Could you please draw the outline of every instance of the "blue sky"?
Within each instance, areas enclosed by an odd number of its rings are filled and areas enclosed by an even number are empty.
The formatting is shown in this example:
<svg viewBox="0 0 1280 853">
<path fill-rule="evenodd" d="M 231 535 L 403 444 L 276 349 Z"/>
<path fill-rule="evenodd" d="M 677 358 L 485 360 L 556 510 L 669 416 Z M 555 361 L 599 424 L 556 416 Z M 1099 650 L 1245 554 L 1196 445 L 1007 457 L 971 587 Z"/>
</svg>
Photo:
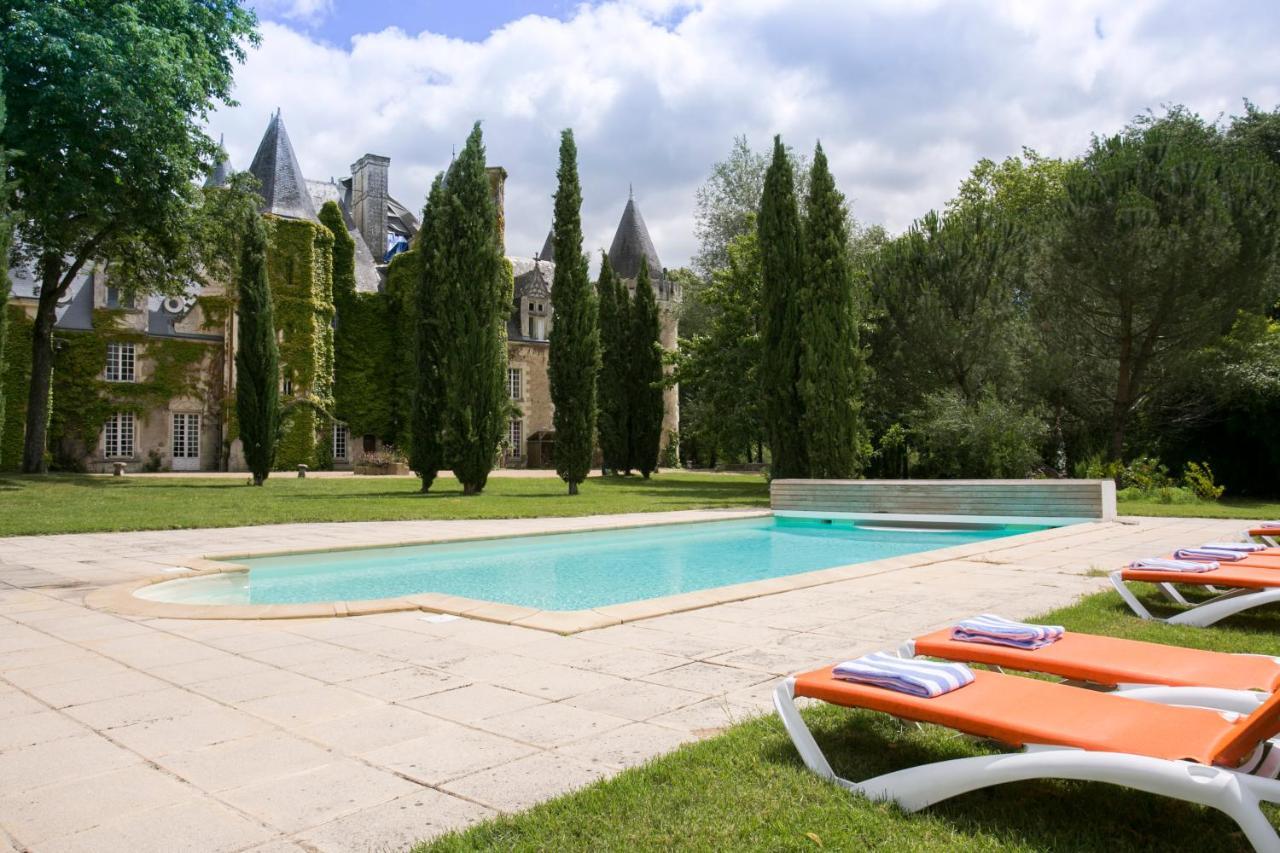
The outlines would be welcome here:
<svg viewBox="0 0 1280 853">
<path fill-rule="evenodd" d="M 333 44 L 346 45 L 355 34 L 380 31 L 393 26 L 414 34 L 425 30 L 456 38 L 479 42 L 504 24 L 531 14 L 559 18 L 567 17 L 579 4 L 565 0 L 411 0 L 335 0 L 332 4 L 303 4 L 300 10 L 297 3 L 252 3 L 262 18 L 297 26 Z"/>
<path fill-rule="evenodd" d="M 549 227 L 559 131 L 572 126 L 578 141 L 586 250 L 608 247 L 631 184 L 666 266 L 684 265 L 696 248 L 693 215 L 696 189 L 739 134 L 763 150 L 775 133 L 805 152 L 820 139 L 856 218 L 897 231 L 948 200 L 978 158 L 1014 156 L 1026 145 L 1048 155 L 1071 156 L 1083 150 L 1094 133 L 1113 133 L 1140 112 L 1180 103 L 1209 117 L 1239 113 L 1245 97 L 1270 110 L 1280 103 L 1280 9 L 1273 0 L 1052 0 L 598 0 L 581 4 L 557 0 L 364 0 L 252 0 L 262 19 L 262 44 L 237 71 L 235 95 L 240 104 L 211 115 L 210 132 L 224 134 L 233 165 L 247 167 L 272 111 L 280 107 L 307 178 L 340 177 L 366 151 L 391 157 L 391 192 L 417 210 L 432 179 L 477 119 L 483 123 L 489 161 L 507 168 L 508 250 L 520 256 L 537 252 Z"/>
</svg>

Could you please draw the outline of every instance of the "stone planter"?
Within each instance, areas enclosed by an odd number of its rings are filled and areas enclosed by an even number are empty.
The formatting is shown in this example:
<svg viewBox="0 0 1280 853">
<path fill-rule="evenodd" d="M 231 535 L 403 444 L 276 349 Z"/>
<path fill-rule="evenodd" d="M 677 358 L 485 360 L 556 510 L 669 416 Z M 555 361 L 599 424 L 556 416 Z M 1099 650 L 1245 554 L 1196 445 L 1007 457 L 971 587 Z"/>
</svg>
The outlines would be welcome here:
<svg viewBox="0 0 1280 853">
<path fill-rule="evenodd" d="M 407 475 L 411 473 L 407 464 L 402 462 L 386 463 L 356 462 L 354 466 L 354 474 L 370 476 L 395 475 Z"/>
</svg>

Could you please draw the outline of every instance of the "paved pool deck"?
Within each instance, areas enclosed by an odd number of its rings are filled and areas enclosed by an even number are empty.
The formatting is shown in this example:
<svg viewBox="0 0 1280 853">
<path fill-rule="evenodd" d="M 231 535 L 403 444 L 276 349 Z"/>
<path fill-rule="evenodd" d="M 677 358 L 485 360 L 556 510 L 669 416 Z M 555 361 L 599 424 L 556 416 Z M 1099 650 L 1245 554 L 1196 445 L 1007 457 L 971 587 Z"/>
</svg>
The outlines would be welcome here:
<svg viewBox="0 0 1280 853">
<path fill-rule="evenodd" d="M 92 591 L 164 573 L 191 556 L 292 548 L 343 547 L 735 517 L 737 512 L 685 512 L 588 518 L 285 525 L 223 529 L 0 538 L 0 851 L 260 851 L 387 851 L 561 794 L 769 709 L 769 690 L 781 675 L 878 648 L 982 610 L 1022 619 L 1105 587 L 1105 579 L 1089 574 L 1143 555 L 1237 533 L 1245 521 L 1148 518 L 1079 525 L 1053 533 L 993 541 L 971 553 L 866 564 L 858 576 L 564 636 L 532 628 L 416 611 L 333 618 L 273 620 L 187 620 L 119 615 L 85 606 Z"/>
</svg>

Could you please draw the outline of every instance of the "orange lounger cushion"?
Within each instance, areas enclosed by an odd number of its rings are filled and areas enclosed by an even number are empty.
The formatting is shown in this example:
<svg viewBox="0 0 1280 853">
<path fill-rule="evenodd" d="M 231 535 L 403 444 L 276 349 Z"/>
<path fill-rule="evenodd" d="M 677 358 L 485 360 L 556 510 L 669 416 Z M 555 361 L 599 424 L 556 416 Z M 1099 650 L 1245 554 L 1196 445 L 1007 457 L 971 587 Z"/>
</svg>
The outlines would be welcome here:
<svg viewBox="0 0 1280 853">
<path fill-rule="evenodd" d="M 880 711 L 903 719 L 933 723 L 1017 747 L 1029 744 L 1044 744 L 1212 764 L 1226 743 L 1234 742 L 1248 717 L 1234 722 L 1218 711 L 1150 703 L 1046 681 L 977 670 L 974 683 L 934 698 L 919 698 L 883 688 L 841 681 L 832 677 L 830 666 L 795 677 L 795 694 L 843 706 Z"/>
<path fill-rule="evenodd" d="M 1244 559 L 1237 561 L 1219 561 L 1221 567 L 1244 567 L 1273 569 L 1280 569 L 1280 555 L 1267 552 L 1253 552 L 1247 554 Z"/>
<path fill-rule="evenodd" d="M 1238 563 L 1222 563 L 1219 569 L 1201 573 L 1160 571 L 1127 568 L 1122 570 L 1121 578 L 1125 581 L 1134 581 L 1156 583 L 1192 584 L 1261 589 L 1280 587 L 1280 573 L 1272 568 L 1242 565 Z"/>
<path fill-rule="evenodd" d="M 1154 684 L 1172 686 L 1205 686 L 1229 689 L 1275 692 L 1280 686 L 1280 664 L 1272 657 L 1230 654 L 1067 631 L 1058 641 L 1034 650 L 954 640 L 949 627 L 917 638 L 914 642 L 916 654 L 957 661 L 977 663 L 1045 674 L 1110 686 L 1120 683 Z"/>
</svg>

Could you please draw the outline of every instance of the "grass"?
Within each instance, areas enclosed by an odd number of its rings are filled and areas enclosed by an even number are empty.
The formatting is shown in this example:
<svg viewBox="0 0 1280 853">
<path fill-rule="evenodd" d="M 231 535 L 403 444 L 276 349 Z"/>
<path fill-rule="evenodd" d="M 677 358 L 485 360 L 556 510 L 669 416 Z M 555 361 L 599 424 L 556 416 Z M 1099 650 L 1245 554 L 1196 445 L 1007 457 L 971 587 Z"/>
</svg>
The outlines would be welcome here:
<svg viewBox="0 0 1280 853">
<path fill-rule="evenodd" d="M 1012 851 L 1242 850 L 1248 847 L 1234 823 L 1219 812 L 1178 801 L 1097 783 L 1032 782 L 975 791 L 910 816 L 892 805 L 871 802 L 824 782 L 805 770 L 774 715 L 742 722 L 713 739 L 690 745 L 614 777 L 516 815 L 502 817 L 416 847 L 415 853 L 481 850 L 684 850 L 763 849 L 771 850 L 868 849 L 923 851 Z M 838 774 L 856 780 L 920 763 L 997 751 L 995 747 L 935 726 L 916 727 L 881 715 L 820 705 L 803 714 Z M 1195 629 L 1142 621 L 1130 616 L 1114 593 L 1102 593 L 1040 618 L 1072 629 L 1203 648 L 1280 655 L 1280 619 L 1275 612 L 1234 617 L 1227 628 Z M 1165 612 L 1151 587 L 1147 602 L 1154 612 Z"/>
<path fill-rule="evenodd" d="M 567 497 L 565 485 L 553 476 L 542 478 L 494 477 L 480 496 L 463 497 L 457 480 L 441 477 L 428 494 L 419 494 L 419 480 L 412 478 L 297 478 L 291 475 L 274 476 L 261 488 L 248 487 L 240 478 L 98 477 L 67 475 L 0 477 L 0 535 L 65 533 L 234 526 L 297 522 L 541 517 L 677 510 L 768 507 L 768 487 L 762 478 L 754 475 L 663 473 L 647 481 L 637 477 L 593 478 L 582 484 L 580 496 Z"/>
<path fill-rule="evenodd" d="M 1118 511 L 1125 515 L 1172 517 L 1232 518 L 1254 520 L 1280 519 L 1280 501 L 1248 498 L 1225 498 L 1215 502 L 1179 503 L 1163 503 L 1147 500 L 1119 500 Z"/>
</svg>

